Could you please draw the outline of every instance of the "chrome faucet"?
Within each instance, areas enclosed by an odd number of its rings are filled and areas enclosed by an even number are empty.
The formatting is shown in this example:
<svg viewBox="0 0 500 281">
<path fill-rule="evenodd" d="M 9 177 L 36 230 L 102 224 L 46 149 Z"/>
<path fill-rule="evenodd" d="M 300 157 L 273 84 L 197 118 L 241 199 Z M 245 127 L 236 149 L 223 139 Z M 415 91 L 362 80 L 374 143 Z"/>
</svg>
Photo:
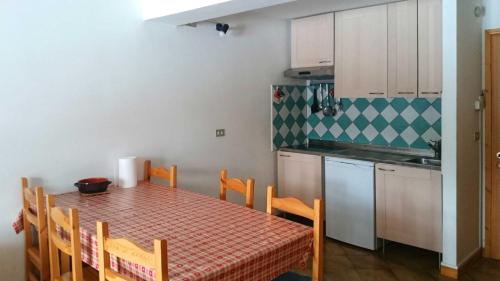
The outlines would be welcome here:
<svg viewBox="0 0 500 281">
<path fill-rule="evenodd" d="M 435 155 L 434 157 L 437 159 L 441 159 L 441 147 L 442 141 L 440 140 L 431 140 L 427 143 L 430 148 L 434 151 Z"/>
</svg>

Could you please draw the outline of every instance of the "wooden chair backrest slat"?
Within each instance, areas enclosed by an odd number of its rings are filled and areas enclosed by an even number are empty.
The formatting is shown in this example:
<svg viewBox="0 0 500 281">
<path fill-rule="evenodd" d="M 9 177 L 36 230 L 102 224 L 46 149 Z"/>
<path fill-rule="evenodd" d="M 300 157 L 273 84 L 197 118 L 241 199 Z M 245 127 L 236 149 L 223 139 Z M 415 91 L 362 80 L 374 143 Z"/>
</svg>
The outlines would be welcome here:
<svg viewBox="0 0 500 281">
<path fill-rule="evenodd" d="M 83 281 L 83 274 L 81 256 L 81 250 L 79 224 L 79 213 L 77 209 L 68 209 L 68 216 L 59 208 L 55 207 L 55 195 L 47 195 L 47 211 L 49 235 L 50 268 L 52 279 L 60 279 L 61 277 L 61 269 L 61 258 L 59 251 L 66 254 L 71 257 L 71 273 L 72 281 Z M 69 233 L 69 242 L 66 242 L 57 231 L 57 225 Z"/>
<path fill-rule="evenodd" d="M 228 173 L 226 169 L 222 169 L 220 173 L 220 199 L 225 201 L 228 188 L 229 189 L 235 191 L 244 195 L 245 197 L 245 203 L 248 208 L 253 208 L 254 202 L 254 192 L 255 180 L 252 178 L 247 179 L 246 184 L 243 180 L 236 178 L 228 178 Z"/>
<path fill-rule="evenodd" d="M 155 267 L 155 257 L 153 253 L 151 253 L 132 242 L 128 240 L 124 239 L 113 239 L 107 238 L 104 243 L 104 250 L 110 254 L 131 262 L 149 267 Z"/>
<path fill-rule="evenodd" d="M 149 160 L 145 160 L 144 165 L 144 180 L 148 182 L 150 182 L 152 177 L 160 178 L 161 179 L 166 180 L 169 182 L 169 186 L 173 188 L 177 188 L 177 167 L 176 165 L 172 165 L 169 169 L 162 167 L 152 167 L 151 165 L 151 161 Z"/>
<path fill-rule="evenodd" d="M 323 281 L 324 268 L 323 247 L 324 234 L 323 230 L 324 226 L 324 207 L 322 199 L 314 199 L 314 208 L 311 208 L 298 199 L 294 198 L 277 198 L 274 186 L 269 186 L 267 190 L 267 213 L 272 214 L 274 208 L 285 212 L 307 218 L 313 221 L 313 230 L 314 234 L 313 247 L 314 252 L 313 257 L 312 281 Z"/>
<path fill-rule="evenodd" d="M 38 222 L 38 218 L 35 214 L 34 216 L 30 211 L 25 209 L 24 211 L 26 212 L 25 216 L 27 221 L 36 227 L 38 227 L 39 226 Z"/>
<path fill-rule="evenodd" d="M 24 200 L 28 202 L 31 205 L 35 206 L 37 202 L 36 197 L 36 190 L 31 188 L 25 188 L 24 191 Z"/>
<path fill-rule="evenodd" d="M 155 280 L 162 281 L 168 281 L 168 265 L 167 244 L 167 240 L 154 240 L 154 252 L 152 253 L 145 250 L 141 247 L 130 241 L 122 238 L 116 239 L 109 238 L 109 230 L 107 222 L 97 222 L 98 255 L 99 257 L 99 277 L 100 281 L 110 280 L 129 281 L 128 277 L 112 270 L 110 266 L 110 254 L 121 259 L 155 269 Z"/>
<path fill-rule="evenodd" d="M 314 221 L 314 209 L 311 208 L 298 199 L 294 198 L 272 198 L 272 208 L 278 209 L 287 213 L 295 214 L 296 215 L 307 218 Z"/>
<path fill-rule="evenodd" d="M 58 225 L 64 229 L 65 231 L 70 232 L 72 228 L 71 224 L 67 215 L 65 215 L 62 209 L 57 207 L 55 207 L 51 209 L 51 211 L 50 218 L 53 220 L 56 225 Z"/>
<path fill-rule="evenodd" d="M 72 255 L 71 243 L 68 242 L 64 240 L 60 237 L 58 233 L 51 233 L 50 236 L 51 241 L 57 249 L 68 255 Z"/>
</svg>

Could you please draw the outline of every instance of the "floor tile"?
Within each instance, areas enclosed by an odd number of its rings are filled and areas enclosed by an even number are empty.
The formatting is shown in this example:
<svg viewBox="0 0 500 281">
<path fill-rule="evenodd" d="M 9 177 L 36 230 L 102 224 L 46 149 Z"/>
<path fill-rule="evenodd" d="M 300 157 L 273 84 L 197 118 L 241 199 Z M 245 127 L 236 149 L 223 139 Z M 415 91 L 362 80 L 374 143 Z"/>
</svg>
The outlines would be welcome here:
<svg viewBox="0 0 500 281">
<path fill-rule="evenodd" d="M 390 269 L 386 261 L 379 257 L 379 256 L 375 254 L 373 255 L 366 255 L 352 256 L 348 256 L 349 259 L 353 265 L 356 269 Z"/>
<path fill-rule="evenodd" d="M 409 246 L 396 243 L 386 243 L 385 254 L 381 251 L 370 251 L 330 239 L 325 240 L 325 258 L 324 262 L 325 278 L 326 281 L 433 281 L 457 281 L 440 275 L 439 263 L 438 261 L 439 257 L 437 253 Z M 486 259 L 482 259 L 472 266 L 458 281 L 500 281 L 500 261 Z"/>
<path fill-rule="evenodd" d="M 399 268 L 395 269 L 391 269 L 391 270 L 394 274 L 396 276 L 397 280 L 412 281 L 435 281 L 435 279 L 433 276 L 426 272 L 420 271 L 416 271 L 404 268 Z"/>
<path fill-rule="evenodd" d="M 359 269 L 361 270 L 357 270 L 358 275 L 361 281 L 398 281 L 398 280 L 392 271 L 383 269 Z"/>
<path fill-rule="evenodd" d="M 325 281 L 362 281 L 359 277 L 357 272 L 353 269 L 346 269 L 342 270 L 337 270 L 334 272 L 329 272 L 325 271 Z"/>
</svg>

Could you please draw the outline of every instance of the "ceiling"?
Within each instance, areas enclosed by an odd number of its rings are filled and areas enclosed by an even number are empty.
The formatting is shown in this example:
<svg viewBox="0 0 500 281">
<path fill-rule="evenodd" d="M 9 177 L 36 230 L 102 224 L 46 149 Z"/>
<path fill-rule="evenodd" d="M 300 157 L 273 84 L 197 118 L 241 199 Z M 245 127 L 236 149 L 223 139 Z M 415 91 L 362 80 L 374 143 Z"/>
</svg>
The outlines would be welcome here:
<svg viewBox="0 0 500 281">
<path fill-rule="evenodd" d="M 266 17 L 278 19 L 288 19 L 301 17 L 329 12 L 394 2 L 402 0 L 202 0 L 191 0 L 194 4 L 192 9 L 175 13 L 171 13 L 172 9 L 174 8 L 169 0 L 142 0 L 143 10 L 143 16 L 145 20 L 154 19 L 159 19 L 164 22 L 176 25 L 182 25 L 200 22 L 232 15 L 247 12 L 257 13 Z M 197 8 L 194 2 L 207 3 L 207 5 L 202 7 Z M 187 7 L 191 5 L 183 5 Z"/>
<path fill-rule="evenodd" d="M 164 22 L 176 25 L 182 25 L 199 22 L 250 11 L 294 1 L 296 0 L 183 0 L 187 3 L 178 3 L 168 0 L 141 0 L 143 20 L 160 19 Z"/>
</svg>

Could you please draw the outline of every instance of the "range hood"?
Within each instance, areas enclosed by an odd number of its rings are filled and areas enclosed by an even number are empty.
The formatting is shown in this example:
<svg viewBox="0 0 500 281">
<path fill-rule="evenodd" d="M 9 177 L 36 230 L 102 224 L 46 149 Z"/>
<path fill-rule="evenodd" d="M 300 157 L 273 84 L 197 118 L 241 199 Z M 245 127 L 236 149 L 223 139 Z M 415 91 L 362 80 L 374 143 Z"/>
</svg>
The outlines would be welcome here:
<svg viewBox="0 0 500 281">
<path fill-rule="evenodd" d="M 321 67 L 296 68 L 287 70 L 284 73 L 285 77 L 296 78 L 294 79 L 315 80 L 329 80 L 334 79 L 334 66 L 323 66 Z"/>
</svg>

